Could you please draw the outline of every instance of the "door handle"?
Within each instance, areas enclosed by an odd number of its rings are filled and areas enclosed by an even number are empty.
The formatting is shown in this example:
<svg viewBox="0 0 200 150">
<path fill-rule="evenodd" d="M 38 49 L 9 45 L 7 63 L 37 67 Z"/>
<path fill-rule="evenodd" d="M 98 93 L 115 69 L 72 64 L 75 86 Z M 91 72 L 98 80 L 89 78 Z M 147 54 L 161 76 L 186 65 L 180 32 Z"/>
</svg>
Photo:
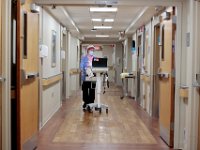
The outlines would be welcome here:
<svg viewBox="0 0 200 150">
<path fill-rule="evenodd" d="M 164 72 L 160 72 L 156 74 L 161 78 L 167 78 L 165 79 L 169 78 L 169 73 Z"/>
<path fill-rule="evenodd" d="M 1 77 L 0 78 L 0 82 L 5 82 L 7 80 L 5 78 Z"/>
<path fill-rule="evenodd" d="M 26 73 L 26 79 L 28 79 L 35 78 L 39 76 L 39 73 L 37 72 L 28 72 L 30 73 Z"/>
</svg>

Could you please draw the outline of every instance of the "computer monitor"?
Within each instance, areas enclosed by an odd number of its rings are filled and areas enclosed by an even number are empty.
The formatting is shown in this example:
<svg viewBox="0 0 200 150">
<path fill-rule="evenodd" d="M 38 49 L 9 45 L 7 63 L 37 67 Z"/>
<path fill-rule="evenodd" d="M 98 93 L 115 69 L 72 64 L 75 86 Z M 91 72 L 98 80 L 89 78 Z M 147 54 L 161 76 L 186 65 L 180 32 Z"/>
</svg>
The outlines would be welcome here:
<svg viewBox="0 0 200 150">
<path fill-rule="evenodd" d="M 93 68 L 107 68 L 107 58 L 93 58 L 92 65 Z"/>
</svg>

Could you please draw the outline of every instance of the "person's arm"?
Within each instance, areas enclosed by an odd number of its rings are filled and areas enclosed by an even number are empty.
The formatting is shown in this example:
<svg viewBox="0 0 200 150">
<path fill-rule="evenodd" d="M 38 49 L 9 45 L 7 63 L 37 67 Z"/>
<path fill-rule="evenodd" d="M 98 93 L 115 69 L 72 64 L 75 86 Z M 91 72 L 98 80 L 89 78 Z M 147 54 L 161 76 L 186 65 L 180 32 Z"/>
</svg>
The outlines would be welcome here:
<svg viewBox="0 0 200 150">
<path fill-rule="evenodd" d="M 80 70 L 83 71 L 84 67 L 84 56 L 81 57 Z"/>
</svg>

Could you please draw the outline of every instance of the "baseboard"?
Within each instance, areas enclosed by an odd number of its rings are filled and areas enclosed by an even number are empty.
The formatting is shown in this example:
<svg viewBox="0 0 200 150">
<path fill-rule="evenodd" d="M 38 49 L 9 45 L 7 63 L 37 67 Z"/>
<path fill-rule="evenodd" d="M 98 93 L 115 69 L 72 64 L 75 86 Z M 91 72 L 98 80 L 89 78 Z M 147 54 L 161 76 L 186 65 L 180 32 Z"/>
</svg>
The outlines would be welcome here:
<svg viewBox="0 0 200 150">
<path fill-rule="evenodd" d="M 168 145 L 170 146 L 170 137 L 169 136 L 170 134 L 168 130 L 162 126 L 161 122 L 160 125 L 160 136 L 167 144 Z"/>
<path fill-rule="evenodd" d="M 33 150 L 37 149 L 38 141 L 38 133 L 35 133 L 32 137 L 23 144 L 23 150 Z"/>
<path fill-rule="evenodd" d="M 46 123 L 50 120 L 57 111 L 61 108 L 62 104 L 61 104 L 57 106 L 55 110 L 51 113 L 45 122 L 42 122 L 40 130 L 41 129 L 43 128 L 41 127 L 44 127 Z"/>
</svg>

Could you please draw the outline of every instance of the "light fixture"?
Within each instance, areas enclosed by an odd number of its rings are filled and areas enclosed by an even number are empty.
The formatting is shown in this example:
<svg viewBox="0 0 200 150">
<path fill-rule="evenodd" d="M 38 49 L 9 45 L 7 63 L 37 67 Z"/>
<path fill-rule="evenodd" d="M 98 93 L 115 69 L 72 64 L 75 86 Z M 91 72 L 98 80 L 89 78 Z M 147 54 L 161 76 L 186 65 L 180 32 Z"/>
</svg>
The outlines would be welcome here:
<svg viewBox="0 0 200 150">
<path fill-rule="evenodd" d="M 98 29 L 93 29 L 95 28 L 91 29 L 91 31 L 96 31 Z"/>
<path fill-rule="evenodd" d="M 96 35 L 96 37 L 100 37 L 101 38 L 105 37 L 109 37 L 109 35 Z"/>
<path fill-rule="evenodd" d="M 90 19 L 94 22 L 103 22 L 101 21 L 108 22 L 114 22 L 114 19 L 106 19 L 96 18 L 92 18 L 94 19 Z"/>
<path fill-rule="evenodd" d="M 94 29 L 112 29 L 112 26 L 94 26 Z"/>
<path fill-rule="evenodd" d="M 104 22 L 114 22 L 114 19 L 104 19 Z"/>
<path fill-rule="evenodd" d="M 118 4 L 118 0 L 95 0 L 95 4 L 100 5 L 117 5 Z"/>
<path fill-rule="evenodd" d="M 93 17 L 92 21 L 97 22 L 101 22 L 103 20 L 99 18 L 100 19 L 94 18 Z"/>
<path fill-rule="evenodd" d="M 104 7 L 90 7 L 90 12 L 115 12 L 119 9 L 116 8 Z"/>
</svg>

